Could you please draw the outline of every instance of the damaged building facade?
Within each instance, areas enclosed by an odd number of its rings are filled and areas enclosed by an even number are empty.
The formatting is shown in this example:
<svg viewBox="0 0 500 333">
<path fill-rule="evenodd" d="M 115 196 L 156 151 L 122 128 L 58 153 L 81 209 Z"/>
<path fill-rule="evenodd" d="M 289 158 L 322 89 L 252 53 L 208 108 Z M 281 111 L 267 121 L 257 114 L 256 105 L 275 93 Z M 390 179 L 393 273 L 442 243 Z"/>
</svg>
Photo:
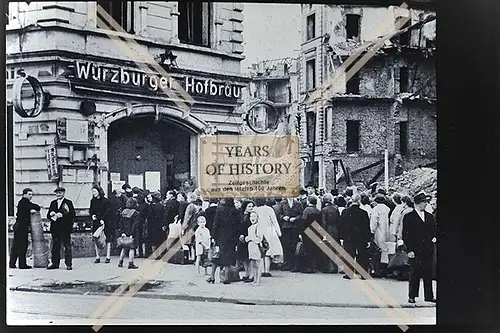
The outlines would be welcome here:
<svg viewBox="0 0 500 333">
<path fill-rule="evenodd" d="M 242 130 L 247 134 L 255 134 L 254 130 L 264 133 L 269 131 L 268 135 L 277 134 L 295 134 L 295 120 L 298 113 L 298 101 L 299 61 L 295 58 L 280 58 L 282 59 L 266 60 L 251 65 L 250 70 L 247 74 L 251 80 L 248 85 L 243 91 L 243 101 L 242 112 L 246 113 L 247 121 L 244 122 Z M 269 105 L 262 105 L 252 106 L 264 100 Z M 275 110 L 269 108 L 273 106 Z M 277 125 L 275 129 L 273 125 Z M 253 130 L 248 126 L 249 124 Z"/>
<path fill-rule="evenodd" d="M 436 26 L 434 1 L 407 1 L 408 7 L 389 6 L 385 3 L 365 5 L 302 5 L 303 40 L 300 58 L 300 105 L 297 123 L 301 139 L 301 157 L 304 161 L 303 178 L 306 183 L 327 190 L 352 184 L 363 184 L 367 186 L 375 182 L 383 182 L 384 170 L 384 152 L 388 149 L 390 177 L 420 166 L 435 166 L 437 160 L 436 67 Z M 339 75 L 333 85 L 327 83 L 338 68 L 345 69 L 345 75 Z M 363 45 L 371 45 L 349 65 L 349 57 L 360 51 Z M 378 44 L 373 41 L 382 36 L 386 37 L 383 43 Z M 365 64 L 361 59 L 365 54 L 369 59 Z M 373 57 L 368 51 L 375 51 Z"/>
<path fill-rule="evenodd" d="M 180 187 L 189 182 L 197 187 L 199 163 L 199 137 L 204 134 L 239 134 L 243 118 L 238 113 L 243 89 L 249 81 L 241 73 L 240 63 L 243 59 L 243 5 L 238 3 L 221 3 L 205 2 L 91 1 L 84 2 L 9 2 L 6 30 L 6 90 L 8 105 L 8 213 L 12 216 L 23 189 L 30 186 L 34 192 L 34 201 L 42 206 L 42 217 L 54 196 L 53 190 L 58 186 L 66 187 L 66 196 L 74 202 L 79 220 L 87 219 L 92 184 L 100 184 L 108 195 L 124 183 L 150 190 L 160 190 L 163 198 L 167 189 Z M 35 116 L 21 116 L 21 107 L 40 110 Z M 186 90 L 192 99 L 186 98 L 181 91 Z"/>
</svg>

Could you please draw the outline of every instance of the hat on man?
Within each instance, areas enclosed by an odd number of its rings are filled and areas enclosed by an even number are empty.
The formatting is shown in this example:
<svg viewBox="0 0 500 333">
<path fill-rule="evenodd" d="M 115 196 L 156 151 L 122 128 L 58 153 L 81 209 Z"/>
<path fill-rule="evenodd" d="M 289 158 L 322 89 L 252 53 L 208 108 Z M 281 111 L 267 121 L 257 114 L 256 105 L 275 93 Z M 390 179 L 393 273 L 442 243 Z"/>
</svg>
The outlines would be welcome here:
<svg viewBox="0 0 500 333">
<path fill-rule="evenodd" d="M 374 201 L 378 203 L 385 203 L 386 201 L 385 195 L 381 193 L 377 193 L 374 198 Z"/>
<path fill-rule="evenodd" d="M 200 199 L 198 198 L 196 199 L 192 202 L 196 205 L 197 205 L 201 206 L 203 203 L 204 202 Z"/>
<path fill-rule="evenodd" d="M 66 191 L 64 187 L 57 187 L 54 191 L 54 193 L 60 192 L 64 192 Z"/>
<path fill-rule="evenodd" d="M 420 193 L 416 195 L 413 200 L 415 204 L 418 204 L 424 202 L 429 202 L 431 198 L 431 196 L 427 195 L 424 193 Z"/>
<path fill-rule="evenodd" d="M 300 191 L 300 195 L 307 195 L 308 193 L 306 190 L 302 189 Z"/>
<path fill-rule="evenodd" d="M 132 187 L 132 192 L 135 194 L 139 194 L 141 192 L 140 188 L 136 187 L 134 187 L 133 189 Z"/>
<path fill-rule="evenodd" d="M 334 196 L 338 196 L 339 192 L 338 189 L 333 189 L 329 192 Z"/>
</svg>

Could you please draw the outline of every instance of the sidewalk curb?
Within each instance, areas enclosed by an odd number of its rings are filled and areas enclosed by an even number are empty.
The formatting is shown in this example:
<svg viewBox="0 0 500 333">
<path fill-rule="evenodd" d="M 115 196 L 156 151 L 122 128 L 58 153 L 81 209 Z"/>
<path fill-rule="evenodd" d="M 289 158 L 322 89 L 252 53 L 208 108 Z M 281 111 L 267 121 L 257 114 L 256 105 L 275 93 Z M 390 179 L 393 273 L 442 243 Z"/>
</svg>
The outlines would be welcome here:
<svg viewBox="0 0 500 333">
<path fill-rule="evenodd" d="M 381 307 L 375 304 L 338 303 L 313 302 L 260 300 L 253 300 L 230 298 L 221 297 L 203 296 L 180 294 L 165 294 L 146 291 L 134 294 L 133 297 L 153 299 L 178 300 L 205 302 L 214 302 L 235 304 L 242 305 L 270 305 L 293 306 L 329 307 L 336 308 L 396 308 L 388 305 L 384 307 Z M 49 288 L 39 287 L 20 286 L 8 288 L 12 291 L 31 292 L 60 294 L 81 295 L 106 296 L 114 296 L 114 293 L 96 292 L 83 292 L 69 289 L 65 290 L 54 290 Z M 435 308 L 437 305 L 429 304 L 400 304 L 400 308 Z M 117 297 L 126 297 L 121 295 L 120 295 Z"/>
</svg>

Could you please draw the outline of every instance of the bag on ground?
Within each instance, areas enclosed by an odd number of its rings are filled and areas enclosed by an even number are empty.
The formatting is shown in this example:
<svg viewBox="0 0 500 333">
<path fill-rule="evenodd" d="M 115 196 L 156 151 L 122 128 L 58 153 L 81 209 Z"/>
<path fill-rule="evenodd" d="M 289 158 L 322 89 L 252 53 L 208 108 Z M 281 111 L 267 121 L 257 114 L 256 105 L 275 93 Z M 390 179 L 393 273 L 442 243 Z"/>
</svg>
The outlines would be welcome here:
<svg viewBox="0 0 500 333">
<path fill-rule="evenodd" d="M 258 246 L 262 257 L 266 257 L 265 256 L 270 247 L 269 243 L 268 242 L 263 235 L 262 241 L 258 244 Z"/>
<path fill-rule="evenodd" d="M 215 246 L 212 246 L 208 252 L 208 259 L 211 263 L 212 262 L 220 258 L 220 251 L 219 247 Z"/>
<path fill-rule="evenodd" d="M 104 249 L 104 248 L 106 244 L 106 237 L 104 231 L 104 225 L 101 225 L 94 233 L 92 237 L 96 245 L 99 249 Z"/>
</svg>

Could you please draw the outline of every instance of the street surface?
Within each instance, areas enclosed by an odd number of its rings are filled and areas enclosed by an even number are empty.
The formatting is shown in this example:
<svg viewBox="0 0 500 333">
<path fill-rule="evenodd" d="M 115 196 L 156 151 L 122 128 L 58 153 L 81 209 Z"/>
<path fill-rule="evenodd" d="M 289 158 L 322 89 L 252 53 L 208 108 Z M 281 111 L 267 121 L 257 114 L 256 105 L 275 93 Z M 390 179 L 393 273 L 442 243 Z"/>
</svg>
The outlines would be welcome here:
<svg viewBox="0 0 500 333">
<path fill-rule="evenodd" d="M 153 299 L 133 298 L 126 301 L 123 306 L 107 323 L 112 324 L 156 324 L 160 325 L 171 324 L 296 324 L 304 323 L 313 324 L 339 325 L 344 324 L 396 324 L 383 309 L 371 308 L 344 308 L 305 306 L 257 305 L 243 305 L 223 303 Z M 105 296 L 50 294 L 34 292 L 8 291 L 7 296 L 7 325 L 89 325 L 96 324 L 89 321 L 95 310 L 106 298 Z M 419 324 L 427 324 L 434 325 L 436 321 L 436 308 L 405 308 L 404 311 Z"/>
</svg>

